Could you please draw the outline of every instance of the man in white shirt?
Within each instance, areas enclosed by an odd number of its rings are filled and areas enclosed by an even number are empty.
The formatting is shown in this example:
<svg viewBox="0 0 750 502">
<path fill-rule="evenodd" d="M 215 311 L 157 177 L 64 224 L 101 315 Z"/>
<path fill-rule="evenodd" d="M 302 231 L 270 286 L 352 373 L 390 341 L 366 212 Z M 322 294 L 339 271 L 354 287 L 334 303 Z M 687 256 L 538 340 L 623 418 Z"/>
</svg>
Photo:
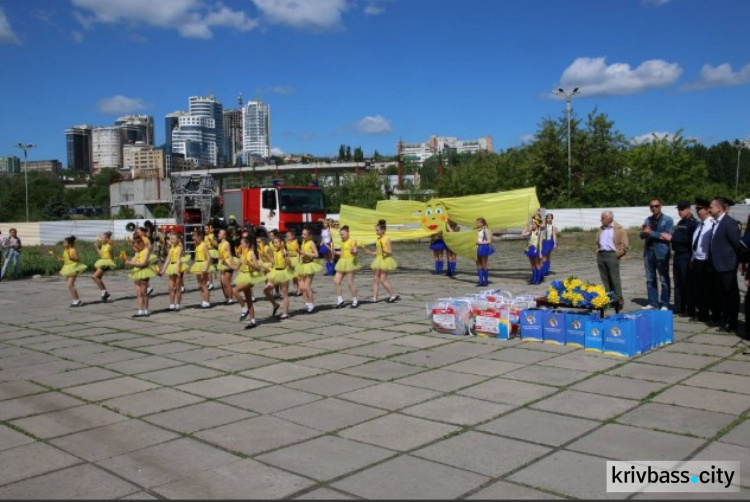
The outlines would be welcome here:
<svg viewBox="0 0 750 502">
<path fill-rule="evenodd" d="M 689 270 L 690 276 L 694 282 L 694 290 L 697 294 L 696 303 L 698 320 L 705 322 L 710 321 L 711 311 L 710 307 L 714 281 L 713 274 L 707 264 L 708 252 L 715 220 L 709 212 L 710 201 L 703 198 L 695 198 L 695 205 L 696 214 L 700 222 L 693 235 L 691 264 Z M 690 312 L 691 318 L 694 313 Z"/>
<path fill-rule="evenodd" d="M 605 209 L 601 216 L 602 225 L 598 230 L 596 238 L 597 264 L 602 282 L 607 291 L 614 291 L 621 308 L 624 303 L 620 273 L 620 261 L 627 252 L 629 245 L 627 234 L 623 227 L 614 221 L 613 212 Z"/>
</svg>

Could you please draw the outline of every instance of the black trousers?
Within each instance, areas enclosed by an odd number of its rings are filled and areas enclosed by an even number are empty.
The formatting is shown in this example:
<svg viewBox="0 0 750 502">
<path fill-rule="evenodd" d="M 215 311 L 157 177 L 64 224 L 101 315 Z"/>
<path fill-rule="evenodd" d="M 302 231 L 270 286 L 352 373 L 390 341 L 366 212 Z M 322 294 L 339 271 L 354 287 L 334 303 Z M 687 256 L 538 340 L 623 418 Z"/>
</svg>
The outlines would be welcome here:
<svg viewBox="0 0 750 502">
<path fill-rule="evenodd" d="M 674 311 L 680 313 L 688 313 L 692 315 L 695 309 L 694 293 L 691 282 L 688 277 L 691 253 L 683 253 L 675 254 L 673 262 L 674 294 Z"/>
<path fill-rule="evenodd" d="M 721 307 L 721 315 L 720 319 L 722 326 L 728 326 L 732 331 L 737 329 L 740 300 L 737 273 L 736 269 L 725 272 L 714 272 L 716 290 L 719 304 Z"/>
<path fill-rule="evenodd" d="M 712 312 L 712 308 L 713 299 L 717 296 L 714 294 L 715 284 L 713 273 L 708 265 L 706 260 L 692 260 L 689 275 L 693 282 L 696 301 L 696 307 L 699 320 L 705 322 L 709 320 Z"/>
</svg>

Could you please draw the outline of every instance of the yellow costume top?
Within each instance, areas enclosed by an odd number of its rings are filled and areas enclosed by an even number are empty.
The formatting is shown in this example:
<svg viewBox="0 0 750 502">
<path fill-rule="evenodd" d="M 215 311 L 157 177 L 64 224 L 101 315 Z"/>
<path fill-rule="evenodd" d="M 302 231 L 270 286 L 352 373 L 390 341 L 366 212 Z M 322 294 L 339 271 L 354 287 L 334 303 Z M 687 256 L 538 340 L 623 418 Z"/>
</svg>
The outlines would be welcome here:
<svg viewBox="0 0 750 502">
<path fill-rule="evenodd" d="M 228 241 L 224 241 L 219 244 L 218 250 L 220 259 L 224 262 L 229 262 L 231 255 L 231 247 Z"/>
<path fill-rule="evenodd" d="M 262 244 L 262 245 L 258 247 L 258 250 L 261 261 L 268 262 L 268 257 L 269 245 L 265 244 Z"/>
<path fill-rule="evenodd" d="M 239 271 L 243 273 L 248 273 L 252 271 L 252 268 L 248 264 L 253 262 L 253 252 L 250 248 L 242 253 L 242 257 L 243 261 Z"/>
<path fill-rule="evenodd" d="M 341 254 L 340 258 L 345 259 L 350 259 L 356 257 L 352 253 L 352 249 L 357 245 L 357 241 L 350 237 L 347 241 L 342 241 L 341 246 Z"/>
<path fill-rule="evenodd" d="M 274 268 L 278 270 L 287 268 L 287 261 L 285 255 L 284 250 L 280 249 L 274 252 L 274 258 L 273 265 L 274 263 Z"/>
<path fill-rule="evenodd" d="M 382 237 L 376 240 L 376 256 L 379 257 L 385 257 L 386 253 L 385 249 L 387 248 L 387 238 L 386 236 L 382 236 Z"/>
<path fill-rule="evenodd" d="M 204 262 L 206 259 L 206 247 L 205 242 L 195 248 L 195 261 L 198 262 Z"/>
<path fill-rule="evenodd" d="M 207 236 L 204 240 L 204 241 L 208 247 L 209 250 L 214 249 L 213 240 L 213 239 Z"/>
<path fill-rule="evenodd" d="M 299 253 L 299 248 L 300 250 L 299 244 L 295 238 L 294 240 L 290 241 L 287 242 L 287 251 L 290 257 L 297 257 Z"/>
<path fill-rule="evenodd" d="M 307 253 L 313 254 L 315 250 L 315 243 L 311 240 L 307 241 L 304 241 L 302 245 L 301 250 L 302 252 Z M 302 260 L 305 262 L 310 262 L 313 258 L 309 256 L 302 256 Z"/>
<path fill-rule="evenodd" d="M 170 259 L 170 263 L 174 264 L 178 262 L 179 256 L 180 253 L 182 249 L 182 245 L 176 245 L 170 249 L 170 254 L 169 252 Z"/>
<path fill-rule="evenodd" d="M 77 263 L 76 261 L 72 260 L 70 252 L 72 248 L 68 248 L 70 249 L 64 249 L 62 257 L 63 259 L 63 264 L 65 265 L 69 265 Z"/>
<path fill-rule="evenodd" d="M 100 248 L 100 255 L 101 259 L 105 259 L 110 260 L 112 259 L 112 245 L 107 243 L 108 244 L 103 244 Z"/>
<path fill-rule="evenodd" d="M 144 264 L 136 267 L 137 268 L 143 268 L 147 266 L 148 265 L 147 261 L 148 253 L 149 255 L 149 251 L 146 247 L 142 250 L 137 252 L 135 256 L 133 261 L 139 262 Z"/>
</svg>

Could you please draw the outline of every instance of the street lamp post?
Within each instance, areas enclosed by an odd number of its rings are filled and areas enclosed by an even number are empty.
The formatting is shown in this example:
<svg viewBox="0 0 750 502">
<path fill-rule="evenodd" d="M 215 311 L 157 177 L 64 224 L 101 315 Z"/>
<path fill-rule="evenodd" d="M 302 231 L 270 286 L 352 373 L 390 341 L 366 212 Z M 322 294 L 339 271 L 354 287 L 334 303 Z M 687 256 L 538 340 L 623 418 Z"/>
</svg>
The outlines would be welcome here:
<svg viewBox="0 0 750 502">
<path fill-rule="evenodd" d="M 572 178 L 571 163 L 571 101 L 573 96 L 580 94 L 579 88 L 575 87 L 568 95 L 562 88 L 559 88 L 553 93 L 559 96 L 563 96 L 566 100 L 567 122 L 567 136 L 568 158 L 568 201 L 571 197 L 571 182 Z"/>
<path fill-rule="evenodd" d="M 28 144 L 18 143 L 16 146 L 24 151 L 24 170 L 25 192 L 26 220 L 29 222 L 29 216 L 28 193 L 28 189 L 27 166 L 27 156 L 28 150 L 36 147 L 36 144 Z"/>
</svg>

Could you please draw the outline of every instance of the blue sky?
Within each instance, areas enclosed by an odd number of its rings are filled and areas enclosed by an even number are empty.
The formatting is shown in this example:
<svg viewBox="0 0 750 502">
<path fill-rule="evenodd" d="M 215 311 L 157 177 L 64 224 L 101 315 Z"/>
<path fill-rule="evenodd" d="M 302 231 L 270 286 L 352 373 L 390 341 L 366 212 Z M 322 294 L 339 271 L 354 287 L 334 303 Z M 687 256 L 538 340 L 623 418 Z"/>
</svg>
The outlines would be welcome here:
<svg viewBox="0 0 750 502">
<path fill-rule="evenodd" d="M 0 60 L 4 72 L 0 84 L 0 155 L 18 154 L 12 146 L 20 141 L 38 144 L 29 158 L 66 160 L 64 128 L 77 124 L 110 125 L 118 115 L 143 112 L 155 116 L 157 143 L 164 142 L 164 114 L 187 108 L 188 96 L 213 94 L 228 108 L 235 107 L 238 92 L 246 99 L 261 98 L 272 106 L 272 147 L 291 153 L 336 154 L 339 144 L 361 145 L 366 153 L 394 154 L 397 141 L 426 141 L 431 134 L 471 139 L 490 134 L 498 151 L 520 144 L 534 134 L 542 118 L 562 115 L 565 103 L 551 96 L 552 89 L 580 87 L 583 94 L 573 99 L 574 111 L 582 117 L 595 108 L 609 115 L 628 138 L 678 131 L 709 145 L 722 140 L 750 139 L 750 45 L 747 31 L 750 3 L 744 0 L 565 0 L 117 0 L 0 0 Z"/>
</svg>

